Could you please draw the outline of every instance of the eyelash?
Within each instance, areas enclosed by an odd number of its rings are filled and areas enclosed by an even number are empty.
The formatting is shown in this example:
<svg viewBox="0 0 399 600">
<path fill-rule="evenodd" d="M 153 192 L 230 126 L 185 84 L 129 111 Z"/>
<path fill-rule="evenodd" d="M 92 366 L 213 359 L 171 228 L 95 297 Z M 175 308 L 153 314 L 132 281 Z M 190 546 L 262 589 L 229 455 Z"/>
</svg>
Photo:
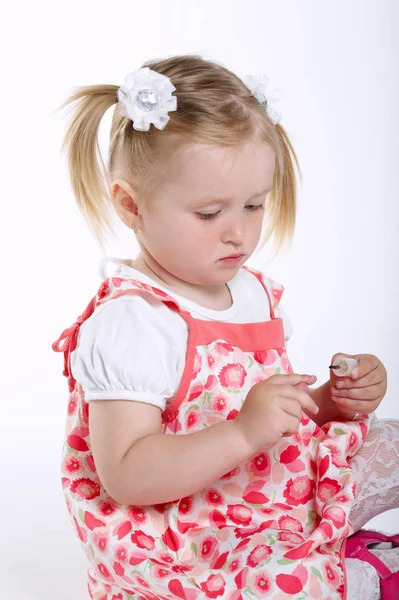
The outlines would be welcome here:
<svg viewBox="0 0 399 600">
<path fill-rule="evenodd" d="M 220 212 L 219 210 L 218 212 L 214 213 L 196 213 L 200 219 L 205 220 L 210 220 L 215 219 Z M 257 210 L 261 210 L 264 208 L 264 204 L 259 204 L 261 205 L 249 205 L 245 208 L 251 207 L 253 208 L 248 212 L 256 212 Z"/>
</svg>

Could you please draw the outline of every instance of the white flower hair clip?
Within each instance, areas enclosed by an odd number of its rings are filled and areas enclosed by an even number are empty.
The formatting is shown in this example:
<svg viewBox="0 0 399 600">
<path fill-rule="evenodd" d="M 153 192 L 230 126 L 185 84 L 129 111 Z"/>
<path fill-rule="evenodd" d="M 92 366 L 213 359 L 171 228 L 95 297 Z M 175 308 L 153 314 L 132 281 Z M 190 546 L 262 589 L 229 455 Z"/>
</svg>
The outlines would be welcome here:
<svg viewBox="0 0 399 600">
<path fill-rule="evenodd" d="M 281 114 L 271 105 L 280 100 L 280 90 L 274 90 L 274 97 L 266 93 L 266 90 L 269 84 L 269 78 L 265 75 L 247 75 L 244 80 L 245 85 L 249 88 L 251 92 L 260 104 L 264 105 L 267 111 L 268 116 L 275 125 L 281 121 Z"/>
<path fill-rule="evenodd" d="M 117 96 L 122 108 L 123 115 L 129 118 L 133 121 L 133 129 L 140 131 L 149 131 L 151 123 L 157 128 L 162 130 L 170 119 L 168 112 L 177 110 L 177 98 L 171 94 L 176 89 L 171 82 L 169 78 L 147 67 L 143 67 L 127 75 L 122 86 L 117 91 Z"/>
</svg>

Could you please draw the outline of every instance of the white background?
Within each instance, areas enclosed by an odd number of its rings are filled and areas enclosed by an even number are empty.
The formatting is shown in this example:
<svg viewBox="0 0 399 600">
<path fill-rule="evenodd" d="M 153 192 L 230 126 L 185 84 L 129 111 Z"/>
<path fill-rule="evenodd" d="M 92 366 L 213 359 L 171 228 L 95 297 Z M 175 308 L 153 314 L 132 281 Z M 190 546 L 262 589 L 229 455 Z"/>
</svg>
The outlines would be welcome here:
<svg viewBox="0 0 399 600">
<path fill-rule="evenodd" d="M 52 351 L 51 344 L 77 318 L 97 290 L 100 282 L 97 266 L 102 254 L 74 203 L 64 160 L 60 158 L 60 147 L 66 124 L 55 111 L 76 86 L 99 83 L 121 84 L 126 74 L 150 58 L 195 52 L 221 62 L 241 76 L 250 73 L 266 73 L 273 87 L 282 89 L 281 113 L 303 168 L 296 234 L 293 247 L 267 266 L 265 253 L 247 264 L 267 269 L 268 275 L 285 285 L 284 305 L 295 327 L 288 351 L 296 371 L 314 373 L 322 384 L 328 376 L 329 360 L 335 352 L 376 354 L 386 365 L 389 375 L 388 392 L 376 415 L 399 419 L 398 319 L 399 191 L 398 151 L 399 5 L 395 0 L 276 1 L 258 0 L 180 0 L 70 2 L 32 2 L 9 3 L 2 11 L 1 143 L 2 149 L 2 332 L 1 487 L 0 596 L 12 600 L 86 600 L 85 559 L 69 522 L 61 491 L 59 467 L 67 398 L 67 382 L 62 376 L 63 356 Z M 119 240 L 109 243 L 108 254 L 134 257 L 137 250 L 127 229 Z M 398 510 L 376 517 L 369 525 L 388 531 L 399 531 Z M 110 117 L 108 112 L 102 126 L 102 140 L 106 140 Z"/>
</svg>

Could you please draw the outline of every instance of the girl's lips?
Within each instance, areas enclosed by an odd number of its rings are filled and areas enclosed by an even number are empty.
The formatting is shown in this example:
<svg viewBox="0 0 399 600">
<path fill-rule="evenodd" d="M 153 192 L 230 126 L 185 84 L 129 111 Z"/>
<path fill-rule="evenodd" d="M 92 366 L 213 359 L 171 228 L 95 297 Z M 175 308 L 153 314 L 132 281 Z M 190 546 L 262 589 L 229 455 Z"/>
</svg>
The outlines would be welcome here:
<svg viewBox="0 0 399 600">
<path fill-rule="evenodd" d="M 237 264 L 243 260 L 244 256 L 242 253 L 241 255 L 234 257 L 228 257 L 220 259 L 220 261 L 224 262 L 226 264 L 230 264 L 232 265 Z"/>
<path fill-rule="evenodd" d="M 233 259 L 240 258 L 245 255 L 243 254 L 233 254 L 235 255 L 226 256 L 228 257 L 224 257 L 220 260 L 230 259 Z"/>
</svg>

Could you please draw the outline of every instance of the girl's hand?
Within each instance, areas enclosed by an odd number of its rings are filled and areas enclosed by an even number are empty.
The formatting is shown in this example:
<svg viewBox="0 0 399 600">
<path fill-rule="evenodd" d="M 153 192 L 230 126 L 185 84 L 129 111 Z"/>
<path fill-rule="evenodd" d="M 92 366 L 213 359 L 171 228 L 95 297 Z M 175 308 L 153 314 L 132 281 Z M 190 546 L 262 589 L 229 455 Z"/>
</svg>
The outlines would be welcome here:
<svg viewBox="0 0 399 600">
<path fill-rule="evenodd" d="M 289 437 L 297 432 L 302 416 L 303 409 L 307 409 L 313 414 L 317 414 L 319 410 L 313 399 L 307 392 L 309 385 L 315 384 L 316 376 L 296 374 L 279 374 L 271 376 L 265 380 L 254 385 L 248 393 L 241 409 L 234 420 L 234 424 L 239 430 L 253 452 L 270 449 L 283 437 Z"/>
<path fill-rule="evenodd" d="M 345 354 L 345 356 L 356 359 L 359 364 L 348 377 L 337 377 L 331 368 L 330 372 L 330 380 L 331 398 L 336 403 L 339 410 L 343 415 L 352 417 L 358 413 L 368 414 L 374 412 L 381 402 L 387 390 L 387 372 L 383 364 L 376 356 L 369 354 L 350 355 L 343 353 L 337 353 L 332 359 L 332 363 L 339 354 Z"/>
</svg>

